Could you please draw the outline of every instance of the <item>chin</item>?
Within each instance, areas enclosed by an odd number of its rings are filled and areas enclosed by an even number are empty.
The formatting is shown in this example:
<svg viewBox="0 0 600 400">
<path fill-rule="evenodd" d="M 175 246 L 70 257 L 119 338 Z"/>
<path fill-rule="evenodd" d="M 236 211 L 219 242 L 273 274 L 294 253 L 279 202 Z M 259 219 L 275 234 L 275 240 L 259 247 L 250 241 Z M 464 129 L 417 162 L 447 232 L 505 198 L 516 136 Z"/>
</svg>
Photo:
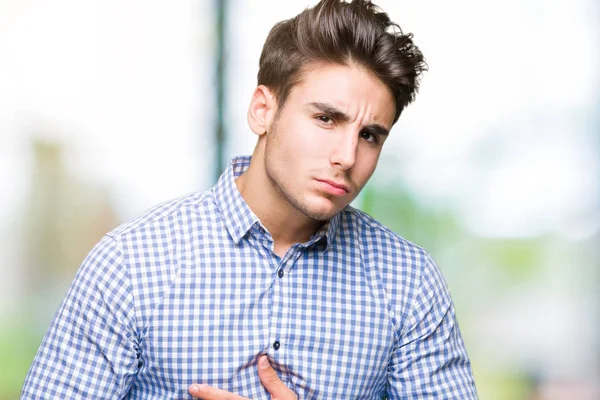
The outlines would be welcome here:
<svg viewBox="0 0 600 400">
<path fill-rule="evenodd" d="M 335 213 L 334 213 L 314 212 L 316 213 L 306 213 L 306 215 L 315 220 L 325 222 L 331 219 L 336 213 Z"/>
<path fill-rule="evenodd" d="M 322 221 L 326 221 L 330 219 L 345 207 L 336 204 L 329 200 L 325 199 L 320 199 L 311 204 L 306 204 L 303 211 L 307 216 L 316 220 Z"/>
</svg>

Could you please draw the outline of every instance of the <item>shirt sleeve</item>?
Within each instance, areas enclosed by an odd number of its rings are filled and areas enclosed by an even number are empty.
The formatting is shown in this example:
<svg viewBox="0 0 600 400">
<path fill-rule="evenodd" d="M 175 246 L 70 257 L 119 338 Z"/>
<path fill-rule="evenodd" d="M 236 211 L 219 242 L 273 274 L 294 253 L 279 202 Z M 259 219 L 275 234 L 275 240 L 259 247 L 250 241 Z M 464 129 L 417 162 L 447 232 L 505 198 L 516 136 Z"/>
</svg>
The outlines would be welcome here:
<svg viewBox="0 0 600 400">
<path fill-rule="evenodd" d="M 22 391 L 21 399 L 119 399 L 125 396 L 138 369 L 139 340 L 136 332 L 135 315 L 129 276 L 124 265 L 122 253 L 113 238 L 105 236 L 92 250 L 84 261 L 60 306 L 40 346 L 26 377 Z"/>
<path fill-rule="evenodd" d="M 422 270 L 418 290 L 411 303 L 408 319 L 398 333 L 397 341 L 388 370 L 388 386 L 387 390 L 389 399 L 459 399 L 464 400 L 477 399 L 477 393 L 469 361 L 455 316 L 454 307 L 447 287 L 439 270 L 428 256 L 426 264 Z"/>
</svg>

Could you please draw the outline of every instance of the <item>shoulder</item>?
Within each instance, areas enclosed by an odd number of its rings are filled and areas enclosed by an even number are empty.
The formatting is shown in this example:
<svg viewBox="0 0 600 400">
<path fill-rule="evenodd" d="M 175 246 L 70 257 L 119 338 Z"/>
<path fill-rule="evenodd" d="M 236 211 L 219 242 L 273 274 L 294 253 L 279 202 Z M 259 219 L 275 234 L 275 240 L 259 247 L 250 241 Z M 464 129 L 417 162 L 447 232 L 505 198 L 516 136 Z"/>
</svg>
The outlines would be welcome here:
<svg viewBox="0 0 600 400">
<path fill-rule="evenodd" d="M 366 246 L 372 253 L 382 261 L 399 262 L 398 257 L 402 258 L 407 257 L 411 260 L 416 261 L 426 262 L 431 258 L 426 250 L 422 247 L 404 238 L 387 227 L 366 213 L 353 207 L 349 206 L 343 212 L 341 223 L 341 230 L 352 232 L 355 238 L 354 242 L 359 241 L 362 246 Z"/>
<path fill-rule="evenodd" d="M 400 236 L 366 213 L 351 207 L 347 207 L 342 218 L 340 234 L 347 239 L 343 241 L 358 248 L 366 276 L 385 293 L 385 301 L 389 301 L 395 315 L 401 317 L 397 319 L 395 325 L 407 318 L 409 310 L 413 304 L 424 291 L 430 292 L 446 293 L 447 289 L 443 276 L 428 252 L 422 247 Z"/>
<path fill-rule="evenodd" d="M 118 249 L 123 266 L 127 269 L 129 274 L 140 279 L 149 279 L 153 276 L 161 276 L 165 282 L 170 281 L 176 274 L 181 264 L 178 260 L 187 255 L 200 246 L 202 233 L 216 228 L 220 216 L 213 197 L 213 191 L 210 189 L 204 192 L 195 192 L 157 205 L 151 208 L 107 233 L 106 237 L 112 239 L 114 247 Z"/>
<path fill-rule="evenodd" d="M 181 261 L 187 258 L 198 245 L 198 232 L 206 229 L 218 215 L 217 209 L 212 196 L 212 189 L 205 192 L 197 192 L 158 204 L 107 233 L 90 255 L 95 262 L 84 270 L 94 269 L 114 282 L 115 290 L 123 290 L 120 285 L 126 284 L 140 321 L 145 321 L 177 277 L 180 270 L 185 265 Z"/>
<path fill-rule="evenodd" d="M 160 233 L 176 229 L 188 223 L 197 223 L 205 218 L 209 218 L 217 214 L 213 196 L 212 189 L 201 192 L 196 192 L 163 202 L 154 206 L 120 225 L 108 233 L 107 236 L 111 237 L 117 241 L 124 240 L 130 237 L 149 235 L 153 236 Z"/>
<path fill-rule="evenodd" d="M 354 239 L 350 242 L 354 245 L 360 246 L 363 253 L 363 260 L 367 260 L 372 265 L 379 270 L 380 274 L 394 280 L 398 277 L 412 281 L 433 280 L 445 286 L 443 277 L 439 269 L 426 249 L 402 237 L 366 213 L 352 207 L 347 207 L 342 218 L 341 230 L 351 232 Z"/>
<path fill-rule="evenodd" d="M 149 209 L 105 234 L 103 238 L 93 247 L 84 261 L 83 266 L 91 265 L 91 269 L 105 275 L 109 275 L 132 263 L 137 264 L 150 253 L 169 252 L 174 237 L 180 237 L 182 232 L 187 232 L 186 226 L 197 226 L 202 225 L 202 219 L 211 214 L 214 205 L 212 198 L 211 190 L 192 193 L 159 204 Z"/>
</svg>

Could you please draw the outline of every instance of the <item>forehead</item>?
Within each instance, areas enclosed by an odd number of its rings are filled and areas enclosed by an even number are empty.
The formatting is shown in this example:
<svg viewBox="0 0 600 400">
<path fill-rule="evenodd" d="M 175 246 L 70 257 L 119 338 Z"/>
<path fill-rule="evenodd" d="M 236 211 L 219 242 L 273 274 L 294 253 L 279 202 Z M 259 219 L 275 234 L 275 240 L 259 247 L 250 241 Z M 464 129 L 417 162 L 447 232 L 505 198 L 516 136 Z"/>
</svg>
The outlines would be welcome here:
<svg viewBox="0 0 600 400">
<path fill-rule="evenodd" d="M 329 63 L 311 63 L 302 74 L 300 80 L 290 91 L 289 101 L 303 105 L 316 102 L 329 104 L 352 116 L 363 115 L 369 119 L 379 122 L 391 127 L 395 114 L 395 102 L 391 90 L 380 80 L 364 67 L 357 65 L 348 66 Z"/>
</svg>

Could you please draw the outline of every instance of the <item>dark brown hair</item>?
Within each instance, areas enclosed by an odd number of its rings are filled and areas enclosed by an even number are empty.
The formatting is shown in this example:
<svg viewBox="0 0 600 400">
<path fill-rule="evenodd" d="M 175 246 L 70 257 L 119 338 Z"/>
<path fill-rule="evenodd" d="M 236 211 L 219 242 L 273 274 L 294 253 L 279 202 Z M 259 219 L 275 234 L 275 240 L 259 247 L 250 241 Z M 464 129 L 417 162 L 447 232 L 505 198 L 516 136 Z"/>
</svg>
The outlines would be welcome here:
<svg viewBox="0 0 600 400">
<path fill-rule="evenodd" d="M 396 103 L 395 123 L 406 106 L 413 101 L 419 85 L 419 77 L 427 67 L 421 52 L 413 42 L 411 34 L 404 34 L 398 25 L 391 21 L 386 13 L 368 0 L 355 0 L 348 2 L 337 0 L 321 0 L 316 6 L 305 10 L 294 18 L 279 22 L 271 30 L 264 44 L 259 63 L 258 82 L 270 88 L 276 96 L 279 106 L 283 106 L 293 86 L 299 82 L 309 63 L 314 62 L 329 62 L 344 65 L 358 64 L 366 68 L 386 85 L 393 93 Z"/>
</svg>

